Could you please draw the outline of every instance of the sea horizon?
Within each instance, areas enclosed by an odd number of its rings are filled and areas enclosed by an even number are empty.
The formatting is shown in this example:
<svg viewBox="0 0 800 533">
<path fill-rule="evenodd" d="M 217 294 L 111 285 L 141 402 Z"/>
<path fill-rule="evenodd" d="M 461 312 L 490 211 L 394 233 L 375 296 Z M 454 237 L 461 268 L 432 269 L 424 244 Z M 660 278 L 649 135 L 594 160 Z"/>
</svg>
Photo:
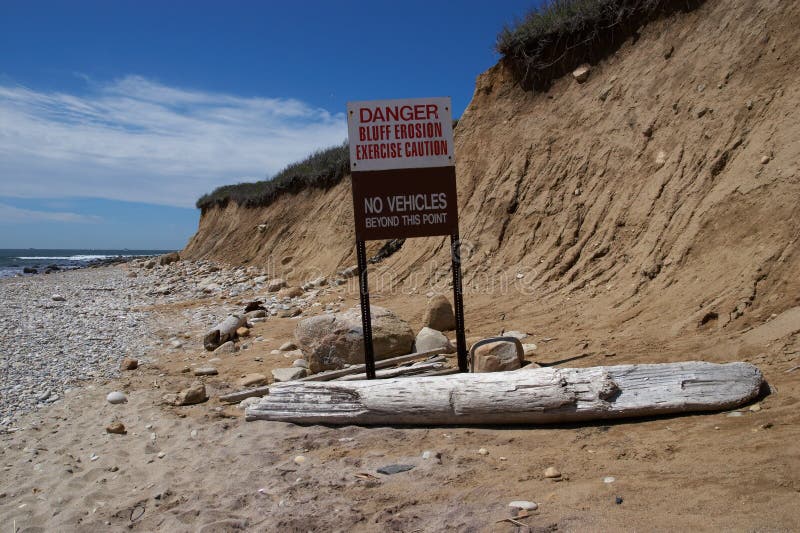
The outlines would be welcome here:
<svg viewBox="0 0 800 533">
<path fill-rule="evenodd" d="M 154 256 L 175 251 L 163 249 L 131 249 L 125 248 L 117 249 L 95 248 L 0 248 L 0 278 L 12 277 L 18 275 L 33 275 L 42 273 L 49 268 L 51 270 L 69 270 L 86 267 L 93 263 L 111 259 L 121 258 Z M 24 269 L 30 269 L 27 274 Z M 31 268 L 37 272 L 30 272 Z"/>
</svg>

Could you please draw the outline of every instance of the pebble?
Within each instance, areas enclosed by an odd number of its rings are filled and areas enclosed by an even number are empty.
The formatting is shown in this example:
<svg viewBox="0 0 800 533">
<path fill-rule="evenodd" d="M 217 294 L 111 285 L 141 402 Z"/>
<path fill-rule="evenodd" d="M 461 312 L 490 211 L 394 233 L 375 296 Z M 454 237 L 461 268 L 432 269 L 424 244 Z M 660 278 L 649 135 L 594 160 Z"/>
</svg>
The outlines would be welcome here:
<svg viewBox="0 0 800 533">
<path fill-rule="evenodd" d="M 761 404 L 755 404 L 749 407 L 749 411 L 754 412 L 760 412 L 762 409 L 760 405 Z"/>
<path fill-rule="evenodd" d="M 285 343 L 280 346 L 279 351 L 289 351 L 297 349 L 297 348 L 296 344 L 290 341 Z"/>
<path fill-rule="evenodd" d="M 202 367 L 194 370 L 194 376 L 205 376 L 218 375 L 218 370 L 213 367 Z"/>
<path fill-rule="evenodd" d="M 556 468 L 551 466 L 547 468 L 544 472 L 544 476 L 547 478 L 557 478 L 561 477 L 561 472 L 557 469 Z"/>
<path fill-rule="evenodd" d="M 293 367 L 300 368 L 308 369 L 309 367 L 308 362 L 304 359 L 295 359 L 292 364 Z"/>
<path fill-rule="evenodd" d="M 738 411 L 732 411 L 725 416 L 730 417 L 741 417 L 745 415 L 742 412 Z"/>
<path fill-rule="evenodd" d="M 120 370 L 125 371 L 134 370 L 138 368 L 138 360 L 134 358 L 124 357 L 120 363 Z"/>
<path fill-rule="evenodd" d="M 483 455 L 488 455 L 489 453 L 489 451 L 485 448 L 481 448 L 478 450 L 478 454 Z"/>
<path fill-rule="evenodd" d="M 300 465 L 304 464 L 306 462 L 306 458 L 304 456 L 300 455 L 299 455 L 294 458 L 294 463 Z"/>
<path fill-rule="evenodd" d="M 65 302 L 66 300 L 67 299 L 63 296 L 59 294 L 55 294 L 50 298 L 54 301 L 61 302 Z"/>
<path fill-rule="evenodd" d="M 166 456 L 166 453 L 162 451 L 157 454 L 157 456 L 160 460 Z"/>
<path fill-rule="evenodd" d="M 391 464 L 378 468 L 376 471 L 381 474 L 387 475 L 391 475 L 403 472 L 412 470 L 416 466 L 409 464 Z"/>
<path fill-rule="evenodd" d="M 113 434 L 125 434 L 126 430 L 125 426 L 121 422 L 113 422 L 106 427 L 106 432 Z"/>
<path fill-rule="evenodd" d="M 112 404 L 120 404 L 128 402 L 127 396 L 123 393 L 119 391 L 113 391 L 108 394 L 106 398 L 107 401 Z"/>
<path fill-rule="evenodd" d="M 538 509 L 538 504 L 532 501 L 516 500 L 518 501 L 513 501 L 508 504 L 508 508 L 509 507 L 513 509 L 520 510 L 533 511 Z"/>
<path fill-rule="evenodd" d="M 766 155 L 765 155 L 761 157 L 761 164 L 768 164 L 770 161 L 770 157 Z"/>
<path fill-rule="evenodd" d="M 611 476 L 607 476 L 603 478 L 603 482 L 607 484 L 610 484 L 616 482 L 615 477 Z"/>
<path fill-rule="evenodd" d="M 193 429 L 190 433 L 191 438 L 196 438 L 198 435 L 198 431 L 195 429 Z"/>
</svg>

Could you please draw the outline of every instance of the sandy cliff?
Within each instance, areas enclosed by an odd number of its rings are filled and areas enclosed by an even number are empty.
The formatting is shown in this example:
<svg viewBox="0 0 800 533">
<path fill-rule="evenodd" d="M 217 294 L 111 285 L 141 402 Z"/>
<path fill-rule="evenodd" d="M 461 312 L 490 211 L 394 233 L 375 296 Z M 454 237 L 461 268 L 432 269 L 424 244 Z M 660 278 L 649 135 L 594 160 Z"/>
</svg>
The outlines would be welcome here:
<svg viewBox="0 0 800 533">
<path fill-rule="evenodd" d="M 800 18 L 800 6 L 793 2 L 763 0 L 708 2 L 696 10 L 649 23 L 638 35 L 593 68 L 588 81 L 579 85 L 570 75 L 556 81 L 547 93 L 522 90 L 502 63 L 478 77 L 473 99 L 461 118 L 456 134 L 461 233 L 464 240 L 468 322 L 486 324 L 512 321 L 527 327 L 545 326 L 569 331 L 571 337 L 632 337 L 650 343 L 677 342 L 687 334 L 701 334 L 705 340 L 746 330 L 800 305 L 800 230 L 799 121 L 800 87 L 795 66 L 800 59 L 800 44 L 795 37 Z M 299 282 L 319 273 L 327 274 L 354 263 L 352 213 L 348 179 L 331 189 L 286 196 L 264 209 L 244 209 L 233 204 L 204 212 L 198 232 L 184 252 L 189 258 L 206 257 L 237 263 L 279 265 Z M 432 238 L 408 241 L 401 250 L 375 268 L 408 292 L 426 292 L 429 283 L 444 286 L 450 274 L 446 240 Z M 792 334 L 793 326 L 773 331 L 773 335 Z"/>
</svg>

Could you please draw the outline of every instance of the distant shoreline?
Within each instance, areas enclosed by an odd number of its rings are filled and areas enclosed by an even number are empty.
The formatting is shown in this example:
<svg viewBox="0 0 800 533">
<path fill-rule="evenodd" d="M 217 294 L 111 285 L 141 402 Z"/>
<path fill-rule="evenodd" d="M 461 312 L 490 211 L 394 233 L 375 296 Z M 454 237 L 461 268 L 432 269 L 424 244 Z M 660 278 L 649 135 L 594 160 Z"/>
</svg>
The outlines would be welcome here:
<svg viewBox="0 0 800 533">
<path fill-rule="evenodd" d="M 6 278 L 44 274 L 61 271 L 102 266 L 127 262 L 134 259 L 158 256 L 175 251 L 169 250 L 139 249 L 135 250 L 127 249 L 0 249 L 0 278 Z"/>
</svg>

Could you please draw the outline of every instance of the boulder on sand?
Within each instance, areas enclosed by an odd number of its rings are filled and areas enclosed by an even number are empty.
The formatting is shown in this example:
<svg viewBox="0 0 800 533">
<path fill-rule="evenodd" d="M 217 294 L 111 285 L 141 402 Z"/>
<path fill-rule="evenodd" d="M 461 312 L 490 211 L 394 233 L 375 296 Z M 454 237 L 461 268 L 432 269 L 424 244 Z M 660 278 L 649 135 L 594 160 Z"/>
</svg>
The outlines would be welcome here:
<svg viewBox="0 0 800 533">
<path fill-rule="evenodd" d="M 441 332 L 428 327 L 423 327 L 417 335 L 415 341 L 415 352 L 425 352 L 433 350 L 441 350 L 441 353 L 453 353 L 455 350 L 448 338 Z"/>
<path fill-rule="evenodd" d="M 308 362 L 312 374 L 325 370 L 342 368 L 347 364 L 364 364 L 364 343 L 360 309 L 356 307 L 343 312 L 310 317 L 299 322 L 295 331 L 296 342 Z M 410 353 L 415 338 L 412 330 L 408 324 L 389 310 L 381 307 L 371 306 L 371 313 L 375 359 L 380 360 Z"/>
<path fill-rule="evenodd" d="M 482 345 L 475 349 L 474 356 L 474 372 L 478 373 L 489 372 L 509 371 L 519 369 L 524 359 L 518 351 L 517 347 L 513 342 L 505 341 L 498 341 Z"/>
<path fill-rule="evenodd" d="M 423 318 L 423 326 L 440 331 L 454 330 L 456 326 L 453 308 L 448 299 L 442 295 L 436 295 L 430 300 L 425 314 Z"/>
</svg>

